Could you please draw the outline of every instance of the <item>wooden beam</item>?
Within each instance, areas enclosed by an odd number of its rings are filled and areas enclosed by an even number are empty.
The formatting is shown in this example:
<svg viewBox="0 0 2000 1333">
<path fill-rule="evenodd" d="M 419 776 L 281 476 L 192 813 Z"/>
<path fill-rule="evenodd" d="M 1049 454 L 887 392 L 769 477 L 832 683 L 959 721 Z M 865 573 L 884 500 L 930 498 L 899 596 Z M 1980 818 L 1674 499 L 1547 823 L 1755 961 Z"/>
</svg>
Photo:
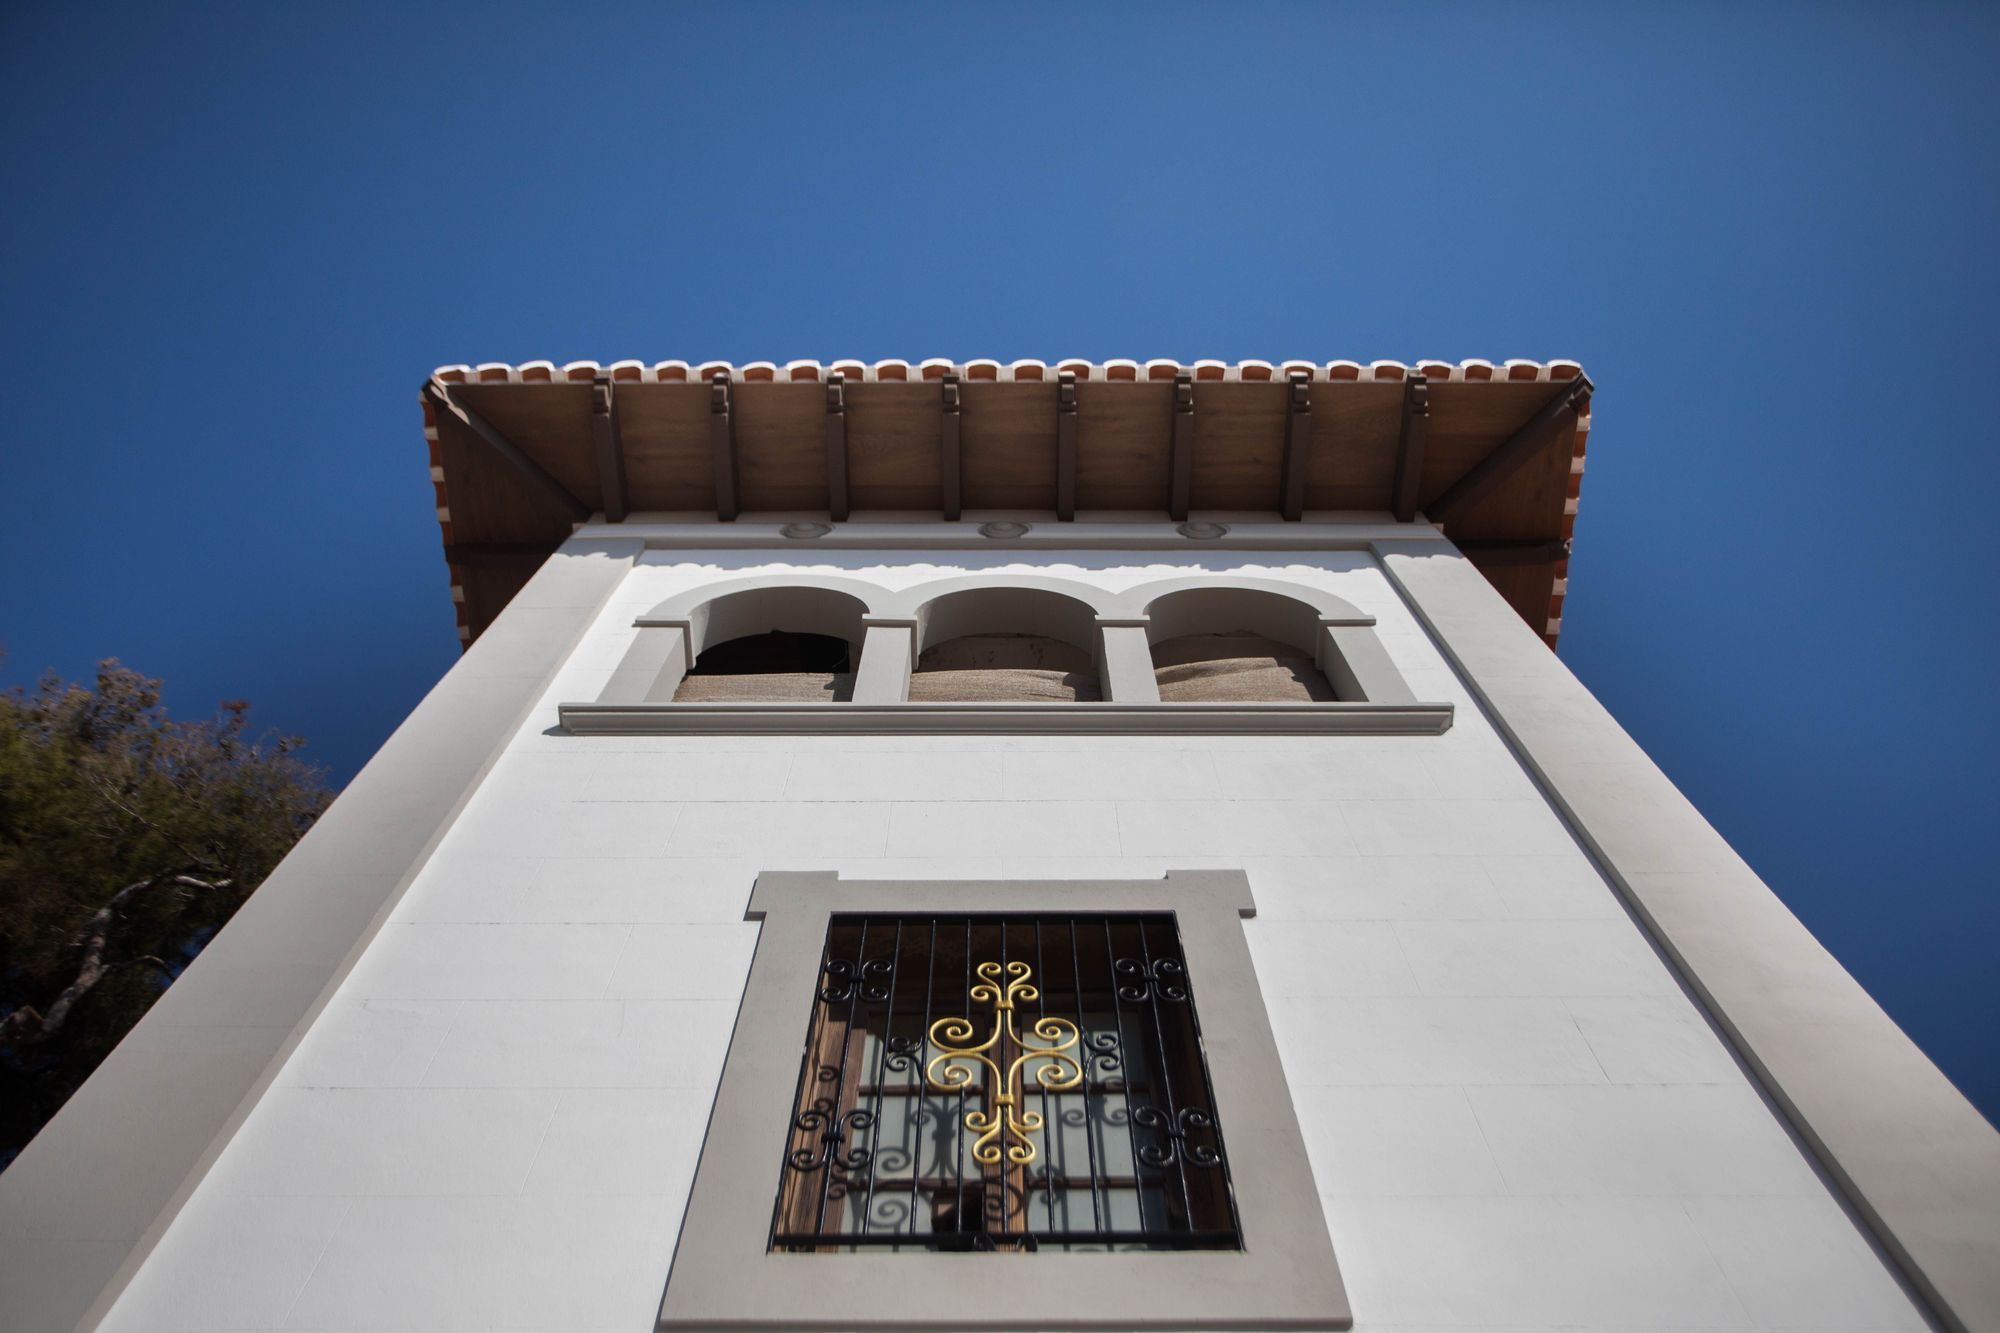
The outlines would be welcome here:
<svg viewBox="0 0 2000 1333">
<path fill-rule="evenodd" d="M 1060 521 L 1074 521 L 1077 475 L 1077 450 L 1078 420 L 1076 398 L 1076 376 L 1074 371 L 1060 371 L 1058 377 L 1058 431 L 1056 497 L 1057 516 Z"/>
<path fill-rule="evenodd" d="M 1419 505 L 1421 479 L 1429 427 L 1428 380 L 1423 374 L 1413 374 L 1406 383 L 1392 494 L 1391 510 L 1397 522 L 1414 521 Z"/>
<path fill-rule="evenodd" d="M 605 373 L 593 377 L 592 429 L 602 504 L 606 522 L 622 522 L 629 512 L 625 464 L 613 381 Z"/>
<path fill-rule="evenodd" d="M 830 374 L 826 386 L 826 424 L 825 431 L 828 507 L 829 517 L 836 522 L 848 520 L 850 511 L 844 389 L 844 373 L 835 371 Z"/>
<path fill-rule="evenodd" d="M 1582 376 L 1564 383 L 1534 417 L 1460 478 L 1425 509 L 1432 521 L 1443 525 L 1455 513 L 1490 493 L 1551 441 L 1566 437 L 1567 429 L 1587 406 L 1593 387 L 1589 378 Z"/>
<path fill-rule="evenodd" d="M 941 384 L 943 408 L 941 428 L 939 469 L 941 493 L 941 507 L 944 519 L 954 522 L 961 517 L 962 500 L 960 432 L 960 383 L 957 373 L 948 371 L 943 376 Z"/>
<path fill-rule="evenodd" d="M 1291 371 L 1288 376 L 1288 407 L 1287 430 L 1283 454 L 1282 481 L 1279 509 L 1284 521 L 1300 521 L 1303 516 L 1306 470 L 1312 439 L 1312 426 L 1310 402 L 1310 374 L 1305 371 Z"/>
<path fill-rule="evenodd" d="M 476 413 L 454 401 L 447 386 L 434 378 L 425 385 L 425 393 L 439 417 L 448 415 L 484 442 L 540 490 L 562 507 L 574 522 L 587 521 L 593 511 L 543 467 Z"/>
<path fill-rule="evenodd" d="M 711 443 L 714 493 L 718 520 L 733 521 L 738 517 L 737 463 L 732 424 L 732 390 L 730 372 L 726 369 L 716 371 L 711 381 Z"/>
<path fill-rule="evenodd" d="M 1176 373 L 1174 380 L 1174 402 L 1170 451 L 1169 486 L 1169 515 L 1175 522 L 1188 519 L 1191 495 L 1191 468 L 1194 432 L 1193 380 L 1191 372 L 1183 370 Z"/>
</svg>

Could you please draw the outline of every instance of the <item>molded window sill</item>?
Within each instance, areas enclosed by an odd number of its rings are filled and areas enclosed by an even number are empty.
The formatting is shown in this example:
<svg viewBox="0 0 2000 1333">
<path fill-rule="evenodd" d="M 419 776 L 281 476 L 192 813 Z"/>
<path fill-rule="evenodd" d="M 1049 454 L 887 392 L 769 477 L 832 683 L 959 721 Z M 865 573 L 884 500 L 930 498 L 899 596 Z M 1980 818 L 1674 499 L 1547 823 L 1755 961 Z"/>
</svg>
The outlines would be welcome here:
<svg viewBox="0 0 2000 1333">
<path fill-rule="evenodd" d="M 1451 727 L 1454 705 L 1447 703 L 1378 704 L 1374 703 L 935 703 L 865 704 L 836 702 L 628 703 L 575 702 L 558 705 L 562 728 L 576 735 L 643 734 L 1318 734 L 1439 735 Z"/>
</svg>

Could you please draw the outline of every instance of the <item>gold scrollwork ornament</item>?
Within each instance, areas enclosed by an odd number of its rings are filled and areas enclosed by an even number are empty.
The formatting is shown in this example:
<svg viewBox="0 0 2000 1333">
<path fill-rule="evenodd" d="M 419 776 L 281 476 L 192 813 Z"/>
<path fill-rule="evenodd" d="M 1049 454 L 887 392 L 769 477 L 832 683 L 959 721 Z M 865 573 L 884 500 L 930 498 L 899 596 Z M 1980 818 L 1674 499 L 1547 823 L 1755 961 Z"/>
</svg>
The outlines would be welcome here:
<svg viewBox="0 0 2000 1333">
<path fill-rule="evenodd" d="M 1043 1114 L 1020 1107 L 1022 1069 L 1034 1063 L 1033 1082 L 1044 1091 L 1072 1090 L 1081 1084 L 1084 1070 L 1071 1053 L 1079 1043 L 1079 1029 L 1067 1019 L 1045 1016 L 1034 1021 L 1029 1034 L 1044 1045 L 1032 1045 L 1015 1028 L 1015 1005 L 1040 999 L 1028 963 L 980 962 L 974 971 L 981 980 L 968 990 L 971 1003 L 992 1005 L 992 1027 L 985 1039 L 974 1044 L 976 1028 L 969 1017 L 938 1018 L 929 1029 L 929 1041 L 940 1052 L 926 1064 L 926 1082 L 937 1091 L 962 1091 L 972 1086 L 981 1065 L 993 1075 L 995 1092 L 991 1112 L 976 1108 L 965 1113 L 964 1125 L 977 1136 L 970 1154 L 981 1165 L 997 1165 L 1004 1159 L 1015 1165 L 1028 1165 L 1038 1158 L 1035 1136 L 1044 1126 Z"/>
</svg>

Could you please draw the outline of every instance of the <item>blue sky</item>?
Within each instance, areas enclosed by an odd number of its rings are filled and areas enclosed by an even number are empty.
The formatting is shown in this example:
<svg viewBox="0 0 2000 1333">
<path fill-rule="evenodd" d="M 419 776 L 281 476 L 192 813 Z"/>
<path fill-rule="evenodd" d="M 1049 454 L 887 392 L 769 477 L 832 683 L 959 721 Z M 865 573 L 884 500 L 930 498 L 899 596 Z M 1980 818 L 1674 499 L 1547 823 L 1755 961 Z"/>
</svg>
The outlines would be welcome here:
<svg viewBox="0 0 2000 1333">
<path fill-rule="evenodd" d="M 1783 897 L 1991 1117 L 2000 1114 L 1996 613 L 1992 543 L 2000 486 L 1989 334 L 2000 293 L 2000 98 L 1991 75 L 2000 12 L 1968 6 L 1279 6 L 544 9 L 333 6 L 8 6 L 0 18 L 0 363 L 8 385 L 0 442 L 0 678 L 85 674 L 104 655 L 164 677 L 180 712 L 241 697 L 347 778 L 457 655 L 414 395 L 433 365 L 478 360 L 982 356 L 1579 358 L 1600 385 L 1561 654 Z"/>
</svg>

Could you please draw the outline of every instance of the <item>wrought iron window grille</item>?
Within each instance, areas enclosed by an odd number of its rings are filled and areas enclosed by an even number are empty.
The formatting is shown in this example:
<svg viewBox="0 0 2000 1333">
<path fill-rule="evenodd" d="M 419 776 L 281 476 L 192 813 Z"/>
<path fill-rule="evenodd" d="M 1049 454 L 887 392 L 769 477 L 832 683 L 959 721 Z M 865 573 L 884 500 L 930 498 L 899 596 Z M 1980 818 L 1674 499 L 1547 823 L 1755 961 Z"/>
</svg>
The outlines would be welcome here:
<svg viewBox="0 0 2000 1333">
<path fill-rule="evenodd" d="M 772 1251 L 807 1253 L 892 1249 L 969 1251 L 1241 1249 L 1227 1157 L 1175 915 L 1158 912 L 1068 916 L 979 914 L 936 916 L 834 914 L 822 953 L 770 1236 Z"/>
</svg>

